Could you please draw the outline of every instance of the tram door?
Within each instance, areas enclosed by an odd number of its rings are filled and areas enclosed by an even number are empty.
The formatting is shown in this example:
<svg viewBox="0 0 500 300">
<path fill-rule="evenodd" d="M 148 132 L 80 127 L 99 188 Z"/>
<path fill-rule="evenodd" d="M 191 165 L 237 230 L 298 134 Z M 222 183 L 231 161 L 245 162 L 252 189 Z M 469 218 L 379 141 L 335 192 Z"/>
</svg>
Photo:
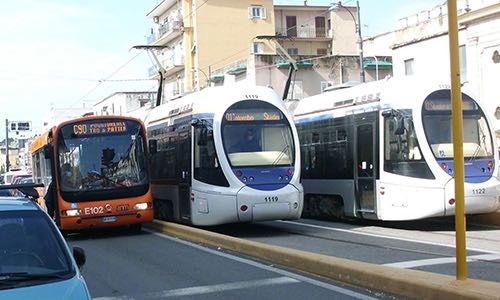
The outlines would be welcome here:
<svg viewBox="0 0 500 300">
<path fill-rule="evenodd" d="M 191 126 L 186 126 L 179 131 L 178 140 L 177 154 L 178 162 L 177 160 L 179 175 L 178 174 L 179 182 L 178 187 L 179 211 L 180 219 L 185 222 L 189 222 L 191 218 L 191 203 L 190 199 L 191 191 L 191 144 Z"/>
<path fill-rule="evenodd" d="M 374 192 L 375 188 L 375 179 L 376 174 L 375 169 L 376 168 L 374 156 L 375 156 L 375 137 L 374 133 L 375 129 L 375 122 L 370 123 L 360 124 L 355 126 L 356 134 L 356 143 L 354 159 L 357 169 L 355 172 L 355 189 L 358 208 L 358 212 L 363 213 L 375 213 L 375 196 Z"/>
</svg>

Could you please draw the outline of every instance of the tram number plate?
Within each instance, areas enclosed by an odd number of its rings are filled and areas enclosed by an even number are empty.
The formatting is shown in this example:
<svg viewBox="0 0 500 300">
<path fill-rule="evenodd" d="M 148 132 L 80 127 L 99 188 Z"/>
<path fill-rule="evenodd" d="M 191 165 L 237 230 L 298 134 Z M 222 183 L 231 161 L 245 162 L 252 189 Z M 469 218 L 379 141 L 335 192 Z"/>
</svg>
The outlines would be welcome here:
<svg viewBox="0 0 500 300">
<path fill-rule="evenodd" d="M 485 188 L 482 188 L 478 189 L 473 189 L 472 191 L 474 195 L 483 194 L 485 194 L 486 190 Z"/>
<path fill-rule="evenodd" d="M 106 222 L 104 223 L 110 222 L 114 222 L 118 219 L 117 218 L 116 216 L 107 216 L 102 218 L 102 222 Z"/>
</svg>

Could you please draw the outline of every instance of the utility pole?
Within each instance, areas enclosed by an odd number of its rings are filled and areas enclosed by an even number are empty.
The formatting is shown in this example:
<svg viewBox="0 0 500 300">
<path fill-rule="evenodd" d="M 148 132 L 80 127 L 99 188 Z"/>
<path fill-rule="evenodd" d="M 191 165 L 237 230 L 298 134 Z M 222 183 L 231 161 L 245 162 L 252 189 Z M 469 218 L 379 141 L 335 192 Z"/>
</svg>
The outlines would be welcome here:
<svg viewBox="0 0 500 300">
<path fill-rule="evenodd" d="M 365 76 L 363 60 L 364 60 L 363 55 L 363 41 L 361 31 L 360 9 L 359 5 L 359 1 L 356 2 L 357 15 L 357 19 L 350 10 L 346 7 L 342 5 L 341 1 L 340 0 L 337 4 L 333 4 L 331 8 L 328 10 L 331 10 L 339 7 L 344 9 L 349 13 L 353 20 L 355 24 L 355 29 L 358 36 L 357 38 L 359 58 L 360 70 L 360 83 L 364 83 L 365 81 Z"/>
<path fill-rule="evenodd" d="M 5 120 L 6 128 L 6 136 L 5 140 L 6 150 L 6 171 L 7 173 L 10 169 L 9 153 L 8 130 L 9 132 L 8 123 L 9 125 L 8 119 Z"/>
<path fill-rule="evenodd" d="M 360 79 L 361 83 L 365 83 L 365 76 L 363 60 L 364 60 L 363 55 L 363 41 L 361 32 L 361 28 L 360 11 L 359 0 L 357 2 L 357 26 L 359 49 L 360 70 Z"/>
</svg>

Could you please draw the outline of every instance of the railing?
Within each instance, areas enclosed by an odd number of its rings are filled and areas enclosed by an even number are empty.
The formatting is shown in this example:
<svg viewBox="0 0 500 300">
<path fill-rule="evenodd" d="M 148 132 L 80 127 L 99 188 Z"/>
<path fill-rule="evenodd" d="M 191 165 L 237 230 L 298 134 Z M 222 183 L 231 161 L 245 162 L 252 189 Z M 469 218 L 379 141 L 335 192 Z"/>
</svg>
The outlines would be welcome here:
<svg viewBox="0 0 500 300">
<path fill-rule="evenodd" d="M 316 28 L 307 26 L 308 27 L 303 27 L 297 26 L 297 27 L 286 29 L 288 28 L 278 28 L 277 30 L 277 34 L 290 37 L 307 38 L 327 38 L 325 37 L 331 38 L 331 36 L 329 32 L 324 27 L 320 27 Z"/>
<path fill-rule="evenodd" d="M 176 21 L 172 21 L 166 22 L 160 25 L 155 33 L 150 34 L 147 38 L 147 40 L 148 44 L 152 44 L 163 36 L 175 31 L 182 31 L 183 27 L 183 22 L 180 20 L 174 20 Z"/>
</svg>

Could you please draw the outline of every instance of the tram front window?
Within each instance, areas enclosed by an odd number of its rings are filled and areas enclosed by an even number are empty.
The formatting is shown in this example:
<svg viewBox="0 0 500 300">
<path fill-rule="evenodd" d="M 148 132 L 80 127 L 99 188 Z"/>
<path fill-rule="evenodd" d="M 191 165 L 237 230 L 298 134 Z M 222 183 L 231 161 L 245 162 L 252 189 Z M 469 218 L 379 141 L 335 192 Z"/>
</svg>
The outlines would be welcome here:
<svg viewBox="0 0 500 300">
<path fill-rule="evenodd" d="M 123 121 L 125 125 L 121 132 L 105 131 L 91 133 L 90 129 L 92 124 L 87 124 L 85 133 L 75 132 L 74 124 L 63 127 L 58 139 L 61 192 L 80 192 L 106 190 L 147 184 L 147 168 L 144 144 L 144 138 L 140 132 L 140 128 L 135 122 Z"/>
<path fill-rule="evenodd" d="M 281 166 L 291 166 L 294 162 L 294 147 L 291 129 L 287 120 L 279 110 L 270 104 L 252 100 L 248 100 L 233 105 L 226 113 L 222 125 L 222 140 L 230 163 L 233 167 L 256 166 L 268 166 L 272 165 Z"/>
<path fill-rule="evenodd" d="M 441 159 L 453 159 L 453 144 L 451 106 L 449 91 L 437 91 L 430 95 L 424 103 L 423 112 L 423 123 L 426 136 L 435 157 Z M 493 144 L 486 119 L 483 112 L 471 98 L 462 93 L 463 127 L 463 154 L 466 159 L 485 158 L 493 158 Z"/>
</svg>

